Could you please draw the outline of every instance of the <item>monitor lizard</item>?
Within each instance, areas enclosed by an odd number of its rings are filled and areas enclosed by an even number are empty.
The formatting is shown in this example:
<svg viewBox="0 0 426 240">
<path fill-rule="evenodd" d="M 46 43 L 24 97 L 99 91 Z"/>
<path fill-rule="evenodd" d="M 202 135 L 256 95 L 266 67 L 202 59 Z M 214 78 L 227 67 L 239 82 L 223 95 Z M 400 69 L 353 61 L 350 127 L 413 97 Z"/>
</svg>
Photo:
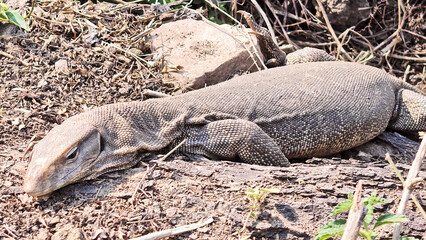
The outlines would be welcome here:
<svg viewBox="0 0 426 240">
<path fill-rule="evenodd" d="M 236 160 L 252 164 L 283 166 L 290 166 L 289 159 L 325 156 L 361 145 L 377 136 L 388 128 L 407 131 L 426 131 L 426 96 L 416 88 L 377 68 L 360 64 L 336 61 L 305 63 L 274 68 L 241 76 L 219 84 L 172 97 L 105 105 L 74 116 L 55 127 L 34 147 L 23 187 L 28 194 L 35 196 L 44 195 L 74 182 L 94 178 L 106 172 L 128 168 L 137 163 L 143 156 L 170 149 L 186 138 L 186 143 L 179 148 L 179 153 L 203 155 L 213 159 Z"/>
</svg>

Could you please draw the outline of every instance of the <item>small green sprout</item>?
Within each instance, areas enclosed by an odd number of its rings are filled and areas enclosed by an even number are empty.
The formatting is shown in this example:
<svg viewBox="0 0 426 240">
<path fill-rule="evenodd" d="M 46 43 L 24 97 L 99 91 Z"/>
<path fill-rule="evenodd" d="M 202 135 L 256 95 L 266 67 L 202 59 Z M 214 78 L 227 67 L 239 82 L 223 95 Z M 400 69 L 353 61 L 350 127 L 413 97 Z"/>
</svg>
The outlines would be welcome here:
<svg viewBox="0 0 426 240">
<path fill-rule="evenodd" d="M 274 188 L 266 189 L 260 188 L 258 185 L 257 187 L 253 189 L 251 188 L 247 188 L 249 189 L 245 192 L 251 204 L 249 207 L 250 209 L 250 217 L 256 219 L 257 217 L 255 213 L 255 212 L 260 211 L 261 206 L 264 202 L 268 193 L 279 193 L 279 189 Z"/>
<path fill-rule="evenodd" d="M 237 230 L 236 231 L 233 235 L 238 235 L 239 240 L 246 240 L 250 238 L 250 235 L 246 236 L 241 236 L 242 233 L 246 230 L 246 226 L 249 218 L 251 217 L 252 218 L 256 220 L 257 216 L 255 212 L 257 212 L 261 210 L 261 205 L 265 202 L 266 198 L 269 193 L 279 193 L 280 191 L 279 189 L 273 188 L 267 189 L 261 188 L 258 186 L 253 189 L 249 187 L 245 193 L 248 198 L 250 202 L 250 211 L 244 221 L 244 224 L 242 228 Z"/>
</svg>

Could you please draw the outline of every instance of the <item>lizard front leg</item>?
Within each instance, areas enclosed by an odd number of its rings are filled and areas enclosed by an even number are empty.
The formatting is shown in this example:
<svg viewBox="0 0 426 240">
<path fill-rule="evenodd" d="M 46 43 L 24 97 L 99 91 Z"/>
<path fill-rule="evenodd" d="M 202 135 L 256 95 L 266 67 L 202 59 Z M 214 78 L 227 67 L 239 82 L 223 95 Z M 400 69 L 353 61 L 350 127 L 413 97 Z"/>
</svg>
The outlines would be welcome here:
<svg viewBox="0 0 426 240">
<path fill-rule="evenodd" d="M 274 140 L 269 136 L 256 124 L 248 121 L 242 120 L 227 119 L 209 123 L 203 126 L 189 127 L 186 133 L 188 139 L 183 147 L 183 151 L 188 153 L 204 155 L 211 158 L 234 159 L 238 158 L 242 161 L 246 163 L 262 165 L 289 166 L 290 163 Z"/>
</svg>

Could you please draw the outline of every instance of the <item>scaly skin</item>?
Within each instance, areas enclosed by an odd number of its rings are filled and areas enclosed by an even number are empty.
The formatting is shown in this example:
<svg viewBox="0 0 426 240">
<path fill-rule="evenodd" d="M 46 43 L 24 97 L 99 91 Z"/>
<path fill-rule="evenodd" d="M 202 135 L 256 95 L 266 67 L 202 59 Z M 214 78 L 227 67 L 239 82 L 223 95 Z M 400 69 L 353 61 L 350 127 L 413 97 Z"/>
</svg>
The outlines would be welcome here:
<svg viewBox="0 0 426 240">
<path fill-rule="evenodd" d="M 335 61 L 307 63 L 275 68 L 246 75 L 209 87 L 173 97 L 137 102 L 111 104 L 82 113 L 68 119 L 53 129 L 35 146 L 24 184 L 24 191 L 33 196 L 44 195 L 71 183 L 96 177 L 103 173 L 129 167 L 139 161 L 142 156 L 170 149 L 186 138 L 187 142 L 178 149 L 180 153 L 200 154 L 215 159 L 239 160 L 251 164 L 289 166 L 288 159 L 316 157 L 328 155 L 361 145 L 382 133 L 388 127 L 400 130 L 417 131 L 426 131 L 426 96 L 414 88 L 379 69 L 359 64 Z"/>
</svg>

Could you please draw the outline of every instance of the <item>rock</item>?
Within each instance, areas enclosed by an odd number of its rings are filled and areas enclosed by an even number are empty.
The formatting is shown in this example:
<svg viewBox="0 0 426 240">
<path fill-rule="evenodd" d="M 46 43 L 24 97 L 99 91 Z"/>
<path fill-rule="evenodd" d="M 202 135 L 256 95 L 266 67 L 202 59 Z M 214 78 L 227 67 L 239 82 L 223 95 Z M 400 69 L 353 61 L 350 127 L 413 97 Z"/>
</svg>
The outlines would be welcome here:
<svg viewBox="0 0 426 240">
<path fill-rule="evenodd" d="M 49 239 L 50 234 L 48 230 L 44 228 L 42 229 L 41 229 L 35 238 L 36 239 L 38 240 L 42 240 Z"/>
<path fill-rule="evenodd" d="M 227 80 L 237 72 L 248 70 L 254 66 L 254 61 L 250 56 L 248 52 L 241 42 L 243 42 L 250 49 L 249 41 L 241 31 L 234 27 L 227 25 L 221 25 L 222 31 L 207 23 L 190 19 L 186 19 L 164 24 L 152 32 L 150 39 L 153 52 L 159 53 L 163 54 L 168 69 L 173 69 L 177 71 L 167 73 L 175 82 L 177 86 L 184 90 L 189 90 L 196 89 L 211 85 Z M 256 43 L 255 38 L 251 39 Z"/>
<path fill-rule="evenodd" d="M 370 6 L 368 0 L 321 0 L 331 24 L 338 30 L 344 31 L 348 27 L 354 26 L 362 20 L 368 17 L 371 13 Z M 317 11 L 317 16 L 322 18 L 322 15 L 315 0 L 313 2 Z"/>
<path fill-rule="evenodd" d="M 60 229 L 53 235 L 51 239 L 54 240 L 66 239 L 73 240 L 81 240 L 85 239 L 80 229 L 74 227 L 70 224 L 71 225 L 66 225 L 66 226 Z"/>
</svg>

